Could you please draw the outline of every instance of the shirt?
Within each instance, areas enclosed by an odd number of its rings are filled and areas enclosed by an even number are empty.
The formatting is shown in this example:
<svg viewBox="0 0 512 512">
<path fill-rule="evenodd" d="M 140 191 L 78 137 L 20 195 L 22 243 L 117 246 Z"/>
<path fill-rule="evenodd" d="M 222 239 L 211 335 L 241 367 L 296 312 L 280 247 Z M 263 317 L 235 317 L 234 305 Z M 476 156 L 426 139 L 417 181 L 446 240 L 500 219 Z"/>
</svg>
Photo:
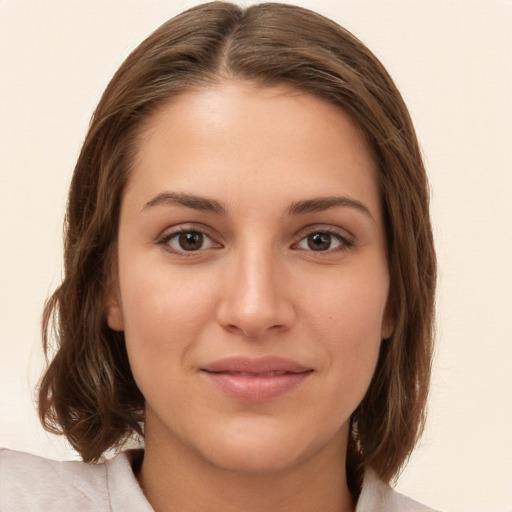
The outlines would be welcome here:
<svg viewBox="0 0 512 512">
<path fill-rule="evenodd" d="M 56 461 L 26 453 L 4 449 L 0 449 L 0 512 L 66 512 L 70 511 L 91 512 L 154 512 L 139 486 L 132 469 L 132 461 L 141 455 L 140 451 L 134 450 L 123 452 L 106 462 L 95 464 L 88 464 L 78 461 Z M 361 492 L 355 512 L 434 512 L 433 510 L 395 491 L 388 485 L 378 479 L 373 471 L 368 470 L 365 474 Z"/>
</svg>

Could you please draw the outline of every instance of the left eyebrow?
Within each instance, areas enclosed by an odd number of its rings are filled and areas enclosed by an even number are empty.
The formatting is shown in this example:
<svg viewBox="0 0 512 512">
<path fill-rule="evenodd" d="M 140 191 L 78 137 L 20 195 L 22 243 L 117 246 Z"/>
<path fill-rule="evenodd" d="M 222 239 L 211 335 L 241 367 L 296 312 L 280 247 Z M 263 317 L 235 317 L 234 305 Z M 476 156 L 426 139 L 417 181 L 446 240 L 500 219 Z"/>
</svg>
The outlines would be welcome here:
<svg viewBox="0 0 512 512">
<path fill-rule="evenodd" d="M 293 215 L 300 215 L 308 213 L 320 212 L 337 207 L 346 207 L 353 208 L 363 213 L 375 221 L 375 220 L 367 206 L 365 206 L 362 202 L 345 196 L 329 196 L 309 199 L 293 202 L 288 209 L 288 214 Z"/>
<path fill-rule="evenodd" d="M 162 192 L 153 198 L 144 205 L 143 210 L 152 207 L 160 205 L 179 205 L 187 208 L 210 212 L 222 215 L 226 215 L 226 209 L 221 203 L 213 199 L 208 198 L 186 193 Z"/>
</svg>

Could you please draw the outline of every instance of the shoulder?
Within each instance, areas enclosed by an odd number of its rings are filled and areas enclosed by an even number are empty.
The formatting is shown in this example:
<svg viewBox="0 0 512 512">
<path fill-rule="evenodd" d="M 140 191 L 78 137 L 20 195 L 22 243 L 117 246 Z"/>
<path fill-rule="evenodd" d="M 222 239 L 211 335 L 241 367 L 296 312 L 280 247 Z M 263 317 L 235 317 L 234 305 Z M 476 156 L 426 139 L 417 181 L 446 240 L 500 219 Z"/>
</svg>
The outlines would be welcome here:
<svg viewBox="0 0 512 512">
<path fill-rule="evenodd" d="M 378 479 L 378 478 L 372 470 L 367 470 L 365 473 L 362 491 L 356 508 L 356 512 L 437 512 L 432 509 L 399 493 L 393 489 L 387 484 Z"/>
<path fill-rule="evenodd" d="M 132 472 L 130 462 L 126 454 L 121 454 L 106 463 L 88 464 L 77 461 L 57 461 L 21 452 L 4 449 L 0 449 L 0 512 L 55 512 L 62 512 L 62 510 L 75 510 L 96 512 L 118 510 L 114 505 L 114 501 L 122 508 L 126 503 L 126 498 L 135 496 L 136 500 L 145 500 Z M 133 508 L 124 508 L 128 511 Z"/>
<path fill-rule="evenodd" d="M 82 510 L 103 510 L 108 502 L 108 494 L 105 464 L 91 465 L 76 461 L 67 461 L 63 462 L 52 460 L 22 452 L 0 449 L 0 511 L 5 512 L 17 510 L 30 511 L 61 511 L 63 504 L 72 504 Z"/>
</svg>

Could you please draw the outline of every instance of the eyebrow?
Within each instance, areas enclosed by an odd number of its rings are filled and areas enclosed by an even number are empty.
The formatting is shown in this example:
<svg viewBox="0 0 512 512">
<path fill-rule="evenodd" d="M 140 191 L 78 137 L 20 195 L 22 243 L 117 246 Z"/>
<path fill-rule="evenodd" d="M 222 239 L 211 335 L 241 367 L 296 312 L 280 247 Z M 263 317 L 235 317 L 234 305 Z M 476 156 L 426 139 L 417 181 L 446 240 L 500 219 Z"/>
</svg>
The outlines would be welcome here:
<svg viewBox="0 0 512 512">
<path fill-rule="evenodd" d="M 344 196 L 331 196 L 327 197 L 322 197 L 293 202 L 288 209 L 288 213 L 292 215 L 300 215 L 304 214 L 324 211 L 336 207 L 346 207 L 355 208 L 369 217 L 373 220 L 375 220 L 370 211 L 361 201 Z"/>
<path fill-rule="evenodd" d="M 162 192 L 149 201 L 144 205 L 143 210 L 152 207 L 160 205 L 178 205 L 197 210 L 209 212 L 223 215 L 227 215 L 227 209 L 217 200 L 186 193 L 166 192 Z M 361 201 L 344 196 L 328 196 L 298 201 L 292 203 L 288 209 L 288 214 L 295 216 L 323 211 L 337 207 L 350 207 L 358 210 L 374 220 L 369 209 Z"/>
<path fill-rule="evenodd" d="M 193 209 L 224 215 L 226 214 L 226 209 L 219 201 L 186 193 L 162 192 L 149 201 L 144 205 L 143 210 L 152 207 L 160 205 L 178 205 Z"/>
</svg>

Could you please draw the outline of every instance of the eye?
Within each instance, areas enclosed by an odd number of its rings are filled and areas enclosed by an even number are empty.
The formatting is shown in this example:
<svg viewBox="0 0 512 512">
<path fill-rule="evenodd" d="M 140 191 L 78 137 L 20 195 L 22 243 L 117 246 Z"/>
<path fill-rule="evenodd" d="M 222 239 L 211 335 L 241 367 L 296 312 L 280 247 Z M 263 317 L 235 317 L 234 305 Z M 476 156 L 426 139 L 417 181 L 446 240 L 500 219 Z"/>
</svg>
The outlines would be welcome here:
<svg viewBox="0 0 512 512">
<path fill-rule="evenodd" d="M 301 249 L 309 250 L 317 252 L 324 252 L 334 250 L 349 245 L 348 241 L 338 234 L 325 231 L 316 231 L 310 233 L 305 237 L 301 239 L 297 245 Z"/>
<path fill-rule="evenodd" d="M 161 239 L 159 243 L 166 246 L 166 248 L 172 252 L 178 253 L 199 251 L 211 248 L 215 246 L 215 244 L 211 238 L 203 232 L 195 230 L 182 230 L 177 232 L 167 234 Z"/>
</svg>

